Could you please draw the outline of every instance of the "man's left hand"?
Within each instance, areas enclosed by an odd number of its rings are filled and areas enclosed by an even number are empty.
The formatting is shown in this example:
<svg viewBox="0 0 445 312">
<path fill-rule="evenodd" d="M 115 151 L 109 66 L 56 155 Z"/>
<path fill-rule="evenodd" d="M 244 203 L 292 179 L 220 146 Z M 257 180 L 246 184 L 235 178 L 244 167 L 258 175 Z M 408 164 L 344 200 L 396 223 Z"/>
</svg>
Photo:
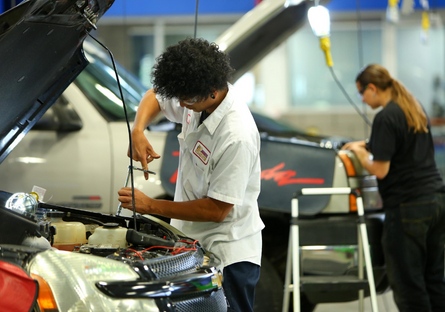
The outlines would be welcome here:
<svg viewBox="0 0 445 312">
<path fill-rule="evenodd" d="M 134 191 L 135 205 L 135 211 L 142 214 L 146 214 L 150 213 L 150 210 L 152 199 L 136 188 Z M 131 187 L 122 187 L 118 192 L 119 196 L 118 200 L 121 202 L 121 206 L 126 209 L 133 210 Z"/>
</svg>

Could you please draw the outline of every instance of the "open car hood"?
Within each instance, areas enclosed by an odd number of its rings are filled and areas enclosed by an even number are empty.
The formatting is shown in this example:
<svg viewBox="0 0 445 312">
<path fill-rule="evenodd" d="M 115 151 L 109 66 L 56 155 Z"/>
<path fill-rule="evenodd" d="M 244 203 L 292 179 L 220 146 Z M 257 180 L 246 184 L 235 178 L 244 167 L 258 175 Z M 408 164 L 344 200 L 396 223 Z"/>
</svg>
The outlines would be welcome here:
<svg viewBox="0 0 445 312">
<path fill-rule="evenodd" d="M 225 32 L 215 40 L 222 51 L 229 54 L 231 65 L 236 71 L 231 79 L 233 83 L 249 70 L 270 52 L 306 23 L 307 19 L 307 10 L 311 5 L 308 0 L 270 0 L 268 1 L 263 1 L 253 9 L 246 14 Z"/>
<path fill-rule="evenodd" d="M 0 164 L 11 151 L 69 85 L 88 64 L 83 52 L 82 43 L 89 32 L 94 29 L 97 21 L 109 8 L 115 0 L 29 0 L 0 15 L 0 145 Z"/>
</svg>

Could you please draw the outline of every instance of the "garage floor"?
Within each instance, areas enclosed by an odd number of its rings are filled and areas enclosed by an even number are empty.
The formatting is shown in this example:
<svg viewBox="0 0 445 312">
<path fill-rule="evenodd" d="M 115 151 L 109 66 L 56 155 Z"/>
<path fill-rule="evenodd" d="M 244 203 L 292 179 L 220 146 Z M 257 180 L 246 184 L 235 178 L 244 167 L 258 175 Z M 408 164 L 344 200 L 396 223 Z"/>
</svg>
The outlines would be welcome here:
<svg viewBox="0 0 445 312">
<path fill-rule="evenodd" d="M 317 306 L 314 312 L 355 312 L 359 311 L 358 305 L 358 301 L 354 301 L 347 303 L 325 304 L 321 304 Z M 399 312 L 394 302 L 393 297 L 392 291 L 387 292 L 387 293 L 377 296 L 377 299 L 379 312 Z M 372 312 L 369 296 L 365 300 L 365 307 L 364 312 Z"/>
</svg>

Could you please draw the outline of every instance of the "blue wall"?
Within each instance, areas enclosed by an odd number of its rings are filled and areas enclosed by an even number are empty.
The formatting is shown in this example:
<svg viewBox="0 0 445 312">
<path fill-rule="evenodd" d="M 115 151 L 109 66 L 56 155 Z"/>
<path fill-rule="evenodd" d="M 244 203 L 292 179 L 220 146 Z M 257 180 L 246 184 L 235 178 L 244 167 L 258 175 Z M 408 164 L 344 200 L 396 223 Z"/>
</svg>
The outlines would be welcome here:
<svg viewBox="0 0 445 312">
<path fill-rule="evenodd" d="M 112 7 L 108 10 L 105 16 L 120 16 L 125 15 L 129 16 L 154 15 L 189 15 L 195 13 L 196 4 L 196 0 L 166 0 L 162 1 L 156 0 L 116 0 Z M 199 3 L 199 14 L 215 14 L 238 13 L 245 13 L 254 7 L 254 0 L 201 0 Z"/>
<path fill-rule="evenodd" d="M 0 13 L 4 13 L 3 12 L 10 9 L 11 7 L 11 0 L 0 0 Z M 15 0 L 15 3 L 16 5 L 24 1 L 25 0 Z"/>
<path fill-rule="evenodd" d="M 112 17 L 127 15 L 127 16 L 156 15 L 190 15 L 195 13 L 195 0 L 166 0 L 162 1 L 156 0 L 115 0 L 114 4 L 106 14 L 105 17 Z M 254 7 L 256 0 L 199 0 L 199 14 L 205 14 L 245 13 Z M 326 6 L 333 11 L 356 11 L 357 0 L 333 0 Z M 361 10 L 385 10 L 388 5 L 388 0 L 361 0 L 359 5 Z M 445 0 L 429 0 L 431 9 L 438 8 L 445 8 Z M 414 0 L 416 9 L 422 9 L 418 0 Z"/>
<path fill-rule="evenodd" d="M 195 0 L 168 0 L 163 1 L 153 0 L 115 0 L 114 4 L 105 16 L 121 16 L 125 15 L 129 16 L 154 15 L 189 15 L 195 13 Z M 205 14 L 245 13 L 254 7 L 256 0 L 199 0 L 199 14 Z M 326 6 L 333 11 L 356 11 L 357 0 L 333 0 Z M 365 10 L 385 10 L 388 4 L 388 0 L 360 0 L 360 9 Z M 429 0 L 431 9 L 438 8 L 445 8 L 445 0 Z M 419 2 L 421 0 L 415 0 L 415 9 L 421 9 Z"/>
<path fill-rule="evenodd" d="M 357 4 L 357 0 L 332 0 L 327 6 L 330 10 L 335 11 L 347 11 L 356 10 Z M 359 4 L 361 10 L 385 10 L 388 5 L 388 0 L 361 0 Z M 429 0 L 430 9 L 441 8 L 445 8 L 445 0 Z M 420 0 L 414 0 L 415 4 L 415 9 L 422 9 L 420 4 Z M 400 5 L 403 0 L 399 2 L 399 7 Z"/>
<path fill-rule="evenodd" d="M 195 11 L 195 0 L 166 0 L 162 1 L 156 0 L 116 0 L 104 17 L 137 16 L 152 15 L 192 15 Z M 245 13 L 254 7 L 256 0 L 199 0 L 199 14 L 216 14 Z M 333 11 L 356 11 L 357 0 L 333 0 L 326 6 Z M 360 9 L 365 10 L 385 10 L 388 4 L 388 0 L 360 0 Z M 429 0 L 430 8 L 433 9 L 438 8 L 445 9 L 445 0 Z M 0 0 L 0 13 L 10 8 L 11 0 Z M 421 0 L 415 0 L 415 9 L 421 9 L 419 2 Z M 17 4 L 24 0 L 16 0 Z"/>
</svg>

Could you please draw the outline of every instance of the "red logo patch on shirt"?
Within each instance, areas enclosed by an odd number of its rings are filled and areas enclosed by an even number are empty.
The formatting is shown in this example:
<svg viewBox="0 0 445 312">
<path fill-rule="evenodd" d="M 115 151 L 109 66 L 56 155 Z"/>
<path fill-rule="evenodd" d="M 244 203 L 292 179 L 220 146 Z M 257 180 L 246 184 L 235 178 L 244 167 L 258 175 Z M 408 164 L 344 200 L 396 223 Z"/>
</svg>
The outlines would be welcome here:
<svg viewBox="0 0 445 312">
<path fill-rule="evenodd" d="M 187 117 L 187 121 L 186 119 L 187 124 L 189 124 L 191 120 L 191 114 L 188 114 Z"/>
<path fill-rule="evenodd" d="M 199 158 L 206 166 L 208 162 L 210 157 L 211 152 L 199 141 L 197 141 L 195 145 L 193 150 L 193 154 Z"/>
</svg>

